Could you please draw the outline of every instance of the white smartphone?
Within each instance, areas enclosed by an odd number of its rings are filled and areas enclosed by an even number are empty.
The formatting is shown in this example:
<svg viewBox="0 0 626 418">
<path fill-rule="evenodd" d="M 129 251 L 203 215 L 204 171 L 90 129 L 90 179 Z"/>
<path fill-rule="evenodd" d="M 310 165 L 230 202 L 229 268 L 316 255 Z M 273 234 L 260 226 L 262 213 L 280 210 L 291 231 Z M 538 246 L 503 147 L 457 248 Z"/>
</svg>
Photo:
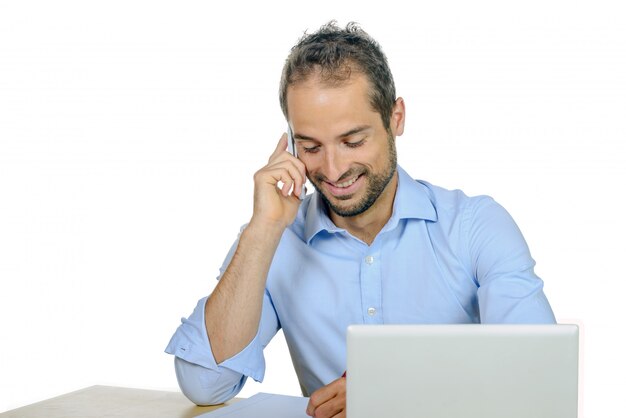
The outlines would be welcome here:
<svg viewBox="0 0 626 418">
<path fill-rule="evenodd" d="M 287 129 L 288 137 L 288 152 L 292 154 L 294 157 L 298 158 L 297 148 L 295 142 L 292 131 L 290 125 L 288 125 L 288 131 Z M 305 184 L 303 184 L 302 189 L 302 190 L 299 197 L 301 201 L 305 196 L 306 195 L 307 189 Z"/>
</svg>

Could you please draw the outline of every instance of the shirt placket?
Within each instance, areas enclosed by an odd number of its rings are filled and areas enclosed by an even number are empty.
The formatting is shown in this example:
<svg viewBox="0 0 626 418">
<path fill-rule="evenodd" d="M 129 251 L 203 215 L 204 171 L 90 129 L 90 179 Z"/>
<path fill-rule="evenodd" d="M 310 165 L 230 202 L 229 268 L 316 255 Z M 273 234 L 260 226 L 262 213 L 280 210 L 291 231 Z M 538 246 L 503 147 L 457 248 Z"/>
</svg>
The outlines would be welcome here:
<svg viewBox="0 0 626 418">
<path fill-rule="evenodd" d="M 382 274 L 380 252 L 378 248 L 372 246 L 368 248 L 361 260 L 360 277 L 362 310 L 363 314 L 363 322 L 366 324 L 383 324 L 382 299 Z"/>
</svg>

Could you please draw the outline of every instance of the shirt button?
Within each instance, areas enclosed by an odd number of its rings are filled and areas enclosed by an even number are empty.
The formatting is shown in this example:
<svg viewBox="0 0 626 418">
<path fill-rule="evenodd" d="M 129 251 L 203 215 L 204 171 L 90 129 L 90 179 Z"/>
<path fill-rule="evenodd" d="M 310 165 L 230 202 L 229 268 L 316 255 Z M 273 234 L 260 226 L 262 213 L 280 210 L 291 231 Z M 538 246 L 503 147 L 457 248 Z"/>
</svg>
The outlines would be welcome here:
<svg viewBox="0 0 626 418">
<path fill-rule="evenodd" d="M 371 265 L 374 261 L 374 257 L 372 256 L 369 256 L 365 257 L 365 262 L 369 265 Z"/>
<path fill-rule="evenodd" d="M 368 308 L 367 312 L 369 316 L 374 316 L 376 313 L 376 309 L 372 307 Z"/>
</svg>

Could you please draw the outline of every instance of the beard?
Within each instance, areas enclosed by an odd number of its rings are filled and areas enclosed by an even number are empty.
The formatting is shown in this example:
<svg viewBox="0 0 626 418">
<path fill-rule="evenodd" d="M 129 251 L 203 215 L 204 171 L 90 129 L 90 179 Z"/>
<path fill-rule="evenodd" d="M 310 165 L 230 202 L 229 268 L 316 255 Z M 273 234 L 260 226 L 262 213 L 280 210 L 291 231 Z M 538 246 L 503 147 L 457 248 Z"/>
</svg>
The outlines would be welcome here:
<svg viewBox="0 0 626 418">
<path fill-rule="evenodd" d="M 385 189 L 395 174 L 397 166 L 397 155 L 393 137 L 389 133 L 388 138 L 388 156 L 387 163 L 383 169 L 379 172 L 375 173 L 366 167 L 351 168 L 340 177 L 339 181 L 352 178 L 359 176 L 363 177 L 367 183 L 364 196 L 358 201 L 348 206 L 339 205 L 336 200 L 342 201 L 351 199 L 354 195 L 348 195 L 330 198 L 325 194 L 322 188 L 317 185 L 327 181 L 326 177 L 321 174 L 316 174 L 310 177 L 310 181 L 319 193 L 329 209 L 337 215 L 343 217 L 353 217 L 361 214 L 368 210 L 376 201 Z"/>
</svg>

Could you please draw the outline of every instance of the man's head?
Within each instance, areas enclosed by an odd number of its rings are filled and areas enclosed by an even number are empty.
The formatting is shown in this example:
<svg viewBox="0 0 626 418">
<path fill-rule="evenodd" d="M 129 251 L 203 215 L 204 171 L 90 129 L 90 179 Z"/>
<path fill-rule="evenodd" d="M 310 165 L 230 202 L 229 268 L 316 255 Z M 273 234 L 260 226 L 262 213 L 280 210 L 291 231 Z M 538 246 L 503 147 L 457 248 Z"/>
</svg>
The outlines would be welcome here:
<svg viewBox="0 0 626 418">
<path fill-rule="evenodd" d="M 311 34 L 305 34 L 293 48 L 285 63 L 280 84 L 280 104 L 285 117 L 289 120 L 287 97 L 287 90 L 289 86 L 305 81 L 313 75 L 318 76 L 321 82 L 326 84 L 330 87 L 339 86 L 348 81 L 353 73 L 362 73 L 369 82 L 369 97 L 371 107 L 380 114 L 385 129 L 389 129 L 390 117 L 396 99 L 394 81 L 385 56 L 377 42 L 355 24 L 350 22 L 345 29 L 338 27 L 334 22 L 330 22 Z"/>
<path fill-rule="evenodd" d="M 285 66 L 281 88 L 281 105 L 293 131 L 300 160 L 305 164 L 308 178 L 320 193 L 330 209 L 333 220 L 338 221 L 337 215 L 342 218 L 351 218 L 366 213 L 382 218 L 390 215 L 397 183 L 395 137 L 402 134 L 404 125 L 404 101 L 400 98 L 396 99 L 393 83 L 385 58 L 375 41 L 354 25 L 349 25 L 344 31 L 329 23 L 317 33 L 305 37 L 293 50 Z"/>
</svg>

